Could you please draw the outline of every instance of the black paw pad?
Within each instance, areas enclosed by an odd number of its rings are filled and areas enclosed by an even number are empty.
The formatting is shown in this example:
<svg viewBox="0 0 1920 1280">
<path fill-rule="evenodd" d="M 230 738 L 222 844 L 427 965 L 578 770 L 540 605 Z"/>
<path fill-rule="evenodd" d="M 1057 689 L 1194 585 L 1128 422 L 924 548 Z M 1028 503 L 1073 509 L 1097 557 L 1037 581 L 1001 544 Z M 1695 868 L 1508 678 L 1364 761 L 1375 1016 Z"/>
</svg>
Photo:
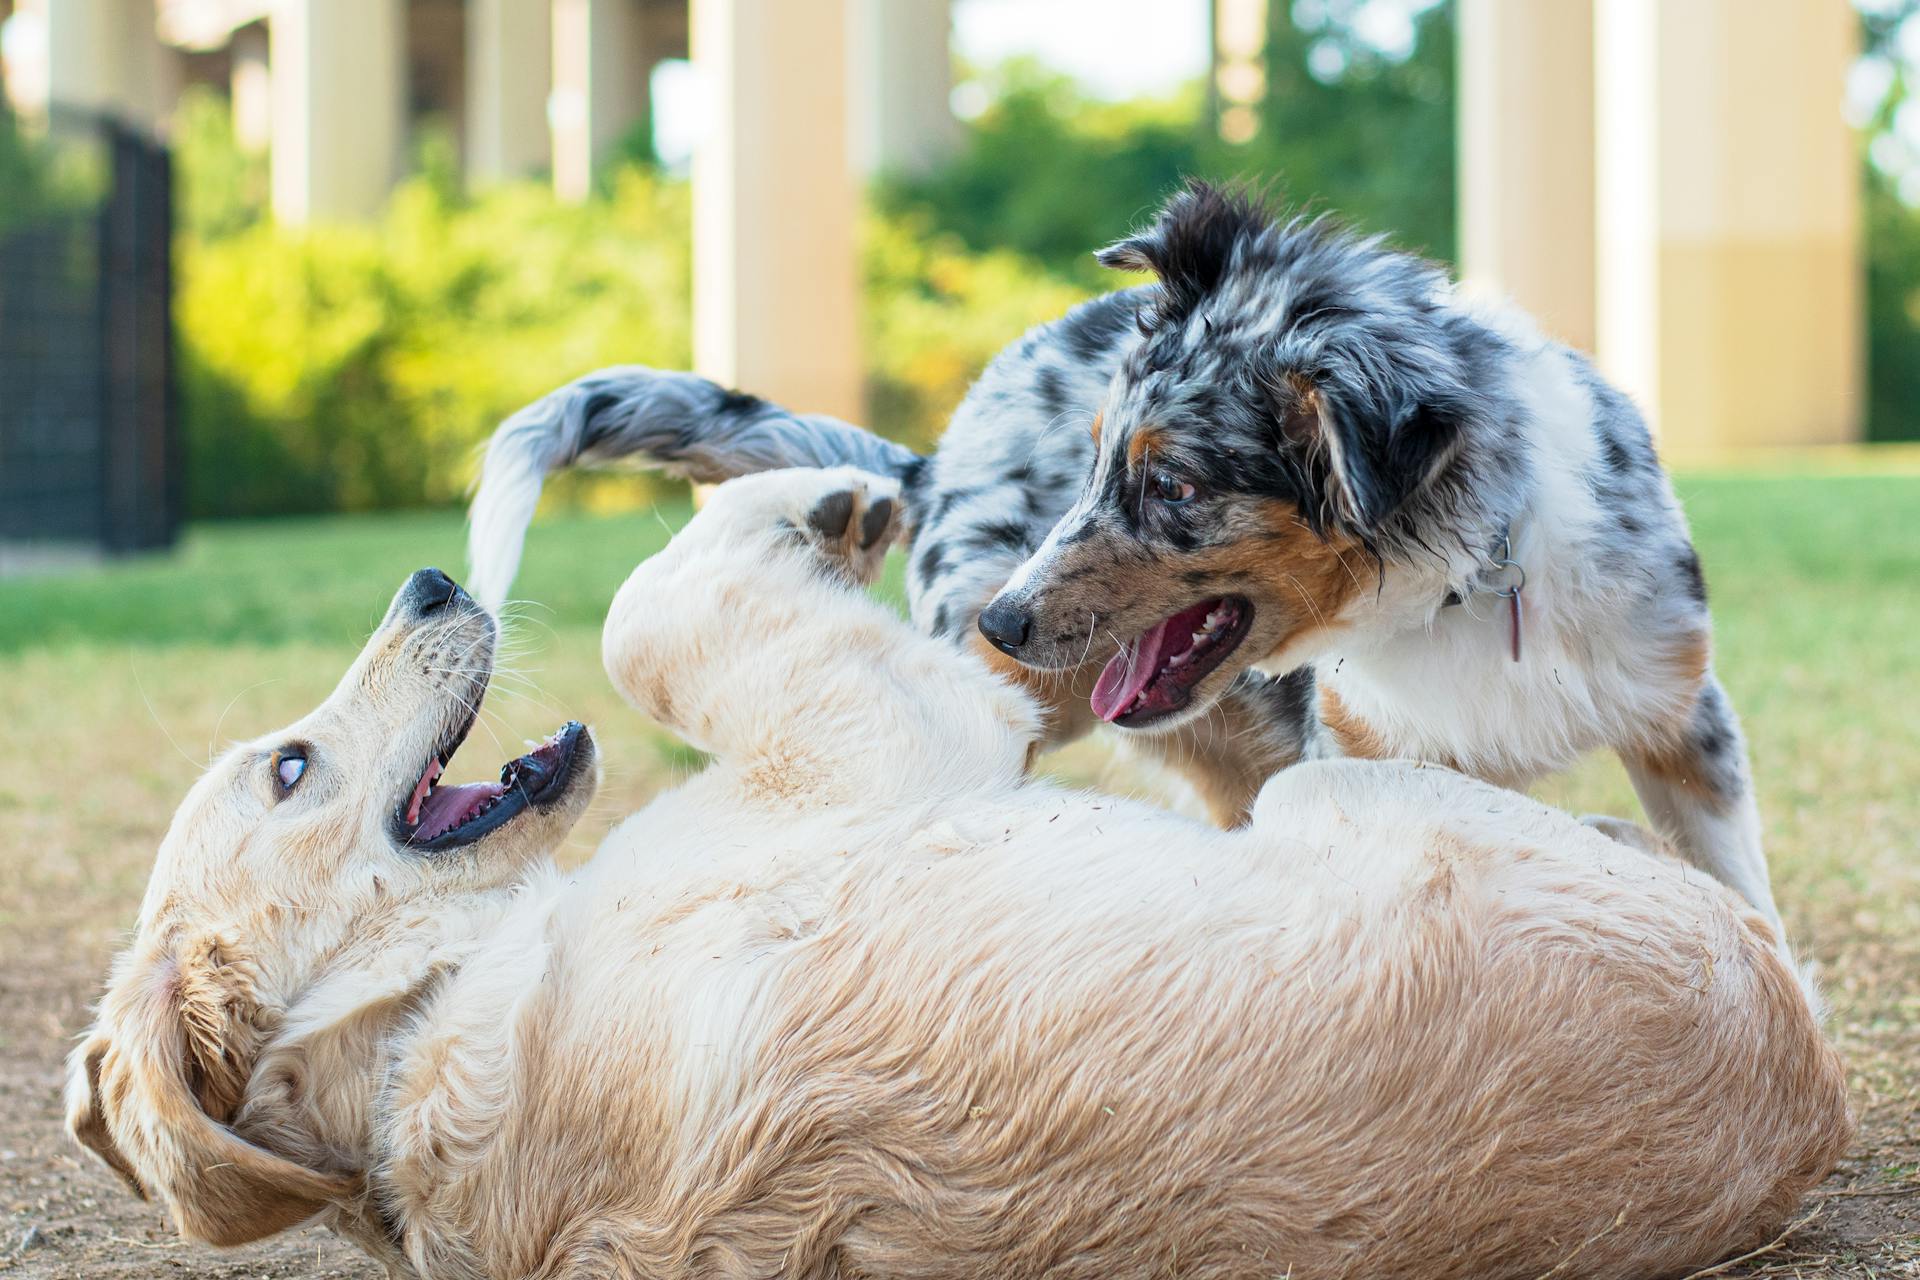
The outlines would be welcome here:
<svg viewBox="0 0 1920 1280">
<path fill-rule="evenodd" d="M 854 497 L 850 491 L 840 491 L 828 495 L 820 500 L 808 514 L 808 524 L 818 533 L 828 538 L 838 538 L 846 532 L 852 516 Z"/>
<path fill-rule="evenodd" d="M 864 550 L 872 547 L 886 531 L 892 516 L 894 504 L 890 498 L 880 498 L 870 506 L 862 519 L 860 537 L 860 547 Z"/>
</svg>

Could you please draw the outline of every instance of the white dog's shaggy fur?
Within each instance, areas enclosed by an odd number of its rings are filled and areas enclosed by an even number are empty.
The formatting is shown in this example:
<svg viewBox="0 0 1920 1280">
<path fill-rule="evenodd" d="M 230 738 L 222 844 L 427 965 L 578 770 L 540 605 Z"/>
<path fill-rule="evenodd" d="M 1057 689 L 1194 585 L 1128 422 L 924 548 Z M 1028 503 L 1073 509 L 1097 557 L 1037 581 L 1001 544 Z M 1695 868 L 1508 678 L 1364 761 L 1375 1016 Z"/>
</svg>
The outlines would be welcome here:
<svg viewBox="0 0 1920 1280">
<path fill-rule="evenodd" d="M 1034 704 L 971 657 L 915 632 L 852 587 L 876 570 L 894 508 L 879 478 L 795 470 L 734 481 L 619 593 L 604 634 L 607 670 L 629 700 L 714 756 L 712 767 L 619 825 L 585 869 L 563 874 L 542 856 L 585 805 L 593 746 L 581 738 L 570 784 L 452 852 L 420 854 L 394 838 L 390 816 L 463 691 L 450 676 L 490 667 L 492 622 L 461 600 L 423 616 L 403 599 L 329 702 L 289 732 L 237 750 L 193 790 L 166 839 L 139 928 L 72 1069 L 72 1130 L 194 1236 L 236 1243 L 318 1217 L 402 1273 L 432 1276 L 1349 1277 L 1657 1276 L 1708 1263 L 1772 1230 L 1850 1138 L 1842 1071 L 1766 922 L 1721 886 L 1516 795 L 1435 767 L 1365 762 L 1306 764 L 1268 782 L 1246 827 L 1227 833 L 1136 804 L 1064 791 L 1025 776 L 1041 728 Z M 271 774 L 291 740 L 307 773 L 289 789 Z"/>
</svg>

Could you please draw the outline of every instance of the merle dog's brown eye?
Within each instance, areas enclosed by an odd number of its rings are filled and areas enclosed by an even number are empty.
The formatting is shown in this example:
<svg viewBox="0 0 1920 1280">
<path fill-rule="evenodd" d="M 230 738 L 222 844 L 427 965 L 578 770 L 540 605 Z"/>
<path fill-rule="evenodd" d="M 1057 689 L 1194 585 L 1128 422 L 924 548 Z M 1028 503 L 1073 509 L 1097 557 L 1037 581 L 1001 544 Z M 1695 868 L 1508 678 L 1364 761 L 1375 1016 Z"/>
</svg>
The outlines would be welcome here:
<svg viewBox="0 0 1920 1280">
<path fill-rule="evenodd" d="M 1193 485 L 1186 483 L 1165 472 L 1156 472 L 1151 476 L 1150 483 L 1153 496 L 1164 503 L 1175 505 L 1187 502 L 1195 496 L 1195 489 Z"/>
</svg>

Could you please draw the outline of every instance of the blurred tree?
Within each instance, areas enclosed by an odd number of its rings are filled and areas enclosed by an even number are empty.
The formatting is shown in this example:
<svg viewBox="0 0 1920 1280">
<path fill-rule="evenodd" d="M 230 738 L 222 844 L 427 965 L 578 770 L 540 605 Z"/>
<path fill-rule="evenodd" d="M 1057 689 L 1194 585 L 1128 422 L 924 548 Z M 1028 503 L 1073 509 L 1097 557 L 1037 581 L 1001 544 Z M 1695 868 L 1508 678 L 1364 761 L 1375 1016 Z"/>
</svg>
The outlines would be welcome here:
<svg viewBox="0 0 1920 1280">
<path fill-rule="evenodd" d="M 1920 440 L 1920 208 L 1920 104 L 1912 96 L 1912 65 L 1904 47 L 1920 43 L 1920 0 L 1867 0 L 1862 4 L 1863 54 L 1853 82 L 1855 118 L 1863 121 L 1866 152 L 1863 223 L 1866 273 L 1867 379 L 1866 433 L 1869 440 Z"/>
<path fill-rule="evenodd" d="M 976 249 L 1009 248 L 1035 256 L 1061 272 L 1092 283 L 1103 277 L 1087 255 L 1131 229 L 1186 176 L 1255 182 L 1290 204 L 1334 211 L 1357 227 L 1389 233 L 1399 243 L 1449 261 L 1454 253 L 1453 98 L 1453 28 L 1451 4 L 1433 5 L 1412 15 L 1411 43 L 1405 49 L 1382 49 L 1360 33 L 1361 0 L 1276 0 L 1269 30 L 1267 94 L 1257 135 L 1240 145 L 1223 142 L 1214 131 L 1199 84 L 1168 100 L 1111 104 L 1090 100 L 1067 79 L 1029 62 L 1009 63 L 984 76 L 991 105 L 973 125 L 963 153 L 946 169 L 923 179 L 886 182 L 879 193 L 884 208 L 917 215 Z"/>
<path fill-rule="evenodd" d="M 1369 0 L 1275 0 L 1269 25 L 1266 96 L 1260 133 L 1245 146 L 1229 150 L 1228 159 L 1239 172 L 1271 176 L 1290 200 L 1326 208 L 1361 228 L 1386 233 L 1400 245 L 1448 262 L 1455 257 L 1454 100 L 1455 50 L 1452 3 L 1435 5 L 1411 16 L 1410 47 L 1386 50 L 1361 35 L 1360 19 Z"/>
</svg>

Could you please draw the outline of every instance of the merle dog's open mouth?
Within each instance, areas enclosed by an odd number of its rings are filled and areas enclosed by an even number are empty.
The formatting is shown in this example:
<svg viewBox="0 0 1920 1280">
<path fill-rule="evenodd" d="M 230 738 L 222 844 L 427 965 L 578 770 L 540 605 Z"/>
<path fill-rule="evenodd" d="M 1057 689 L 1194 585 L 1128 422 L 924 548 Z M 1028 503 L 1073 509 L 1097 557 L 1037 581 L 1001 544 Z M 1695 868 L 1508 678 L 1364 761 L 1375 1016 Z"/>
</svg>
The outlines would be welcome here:
<svg viewBox="0 0 1920 1280">
<path fill-rule="evenodd" d="M 1128 728 L 1142 727 L 1184 709 L 1190 700 L 1192 689 L 1227 658 L 1247 634 L 1253 615 L 1252 603 L 1238 596 L 1208 599 L 1172 615 L 1134 639 L 1108 662 L 1091 693 L 1091 709 L 1104 721 Z"/>
<path fill-rule="evenodd" d="M 505 826 L 531 806 L 545 807 L 563 795 L 572 781 L 577 750 L 585 729 L 580 722 L 570 721 L 528 753 L 505 763 L 497 780 L 443 785 L 439 782 L 449 762 L 467 736 L 477 716 L 477 709 L 469 710 L 464 720 L 431 755 L 407 794 L 402 797 L 394 816 L 395 833 L 400 843 L 412 849 L 433 852 L 469 844 Z"/>
</svg>

